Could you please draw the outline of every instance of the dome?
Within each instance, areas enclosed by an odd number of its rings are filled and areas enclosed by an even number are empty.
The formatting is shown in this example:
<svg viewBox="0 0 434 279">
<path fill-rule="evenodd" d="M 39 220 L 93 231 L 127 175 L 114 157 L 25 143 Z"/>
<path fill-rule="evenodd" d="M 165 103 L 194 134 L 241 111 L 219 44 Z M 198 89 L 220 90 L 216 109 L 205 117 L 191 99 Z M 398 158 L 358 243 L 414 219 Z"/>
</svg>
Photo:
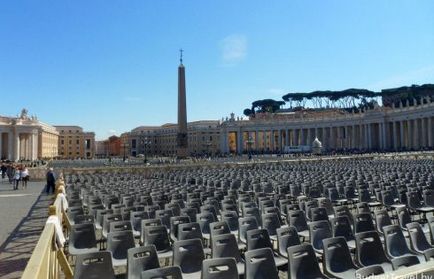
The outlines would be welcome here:
<svg viewBox="0 0 434 279">
<path fill-rule="evenodd" d="M 313 149 L 314 148 L 322 148 L 322 144 L 318 139 L 316 136 L 312 144 Z"/>
</svg>

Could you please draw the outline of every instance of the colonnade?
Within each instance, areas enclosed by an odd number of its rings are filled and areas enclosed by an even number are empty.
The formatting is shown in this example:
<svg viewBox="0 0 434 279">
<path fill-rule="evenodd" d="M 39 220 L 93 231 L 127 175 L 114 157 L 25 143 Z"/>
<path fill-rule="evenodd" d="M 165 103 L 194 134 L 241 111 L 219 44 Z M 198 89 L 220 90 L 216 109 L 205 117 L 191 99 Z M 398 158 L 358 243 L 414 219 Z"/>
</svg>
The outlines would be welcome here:
<svg viewBox="0 0 434 279">
<path fill-rule="evenodd" d="M 7 131 L 5 132 L 0 130 L 0 155 L 1 159 L 5 159 L 17 161 L 22 159 L 27 160 L 36 160 L 38 157 L 38 133 L 35 131 L 26 132 L 14 131 Z"/>
<path fill-rule="evenodd" d="M 394 117 L 376 117 L 371 120 L 360 118 L 331 121 L 321 121 L 304 124 L 300 123 L 276 124 L 254 126 L 250 125 L 231 127 L 222 133 L 223 141 L 222 149 L 226 152 L 241 153 L 250 151 L 255 152 L 284 152 L 285 147 L 304 146 L 310 146 L 316 137 L 321 141 L 325 150 L 350 150 L 350 149 L 379 151 L 384 150 L 417 150 L 434 148 L 433 139 L 433 131 L 434 118 L 432 113 L 419 115 L 415 118 L 408 119 L 404 116 Z"/>
</svg>

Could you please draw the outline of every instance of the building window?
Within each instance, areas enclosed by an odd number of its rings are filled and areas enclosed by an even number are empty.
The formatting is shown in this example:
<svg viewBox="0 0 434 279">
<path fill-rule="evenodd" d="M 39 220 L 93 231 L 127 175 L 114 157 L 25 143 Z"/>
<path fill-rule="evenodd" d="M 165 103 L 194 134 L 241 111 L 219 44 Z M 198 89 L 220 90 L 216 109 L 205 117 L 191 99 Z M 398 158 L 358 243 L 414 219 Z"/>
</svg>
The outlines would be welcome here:
<svg viewBox="0 0 434 279">
<path fill-rule="evenodd" d="M 64 140 L 61 140 L 61 144 L 63 145 L 64 144 Z"/>
<path fill-rule="evenodd" d="M 78 138 L 76 141 L 76 144 L 80 144 L 80 142 Z"/>
<path fill-rule="evenodd" d="M 132 142 L 132 148 L 134 148 L 135 149 L 137 145 L 136 139 L 133 139 Z"/>
</svg>

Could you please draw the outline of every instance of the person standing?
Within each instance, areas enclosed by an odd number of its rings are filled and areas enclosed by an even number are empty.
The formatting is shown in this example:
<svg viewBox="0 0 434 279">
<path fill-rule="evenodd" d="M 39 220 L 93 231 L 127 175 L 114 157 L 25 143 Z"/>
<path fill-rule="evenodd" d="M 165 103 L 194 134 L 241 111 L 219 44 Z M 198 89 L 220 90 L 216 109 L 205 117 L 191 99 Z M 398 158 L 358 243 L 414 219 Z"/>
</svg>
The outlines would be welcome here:
<svg viewBox="0 0 434 279">
<path fill-rule="evenodd" d="M 12 184 L 13 182 L 14 175 L 15 173 L 15 169 L 13 165 L 12 164 L 8 164 L 7 167 L 6 173 L 8 177 L 9 183 Z"/>
<path fill-rule="evenodd" d="M 22 186 L 23 189 L 27 189 L 27 183 L 29 180 L 29 173 L 28 168 L 24 165 L 22 168 L 22 169 L 20 173 L 21 174 Z"/>
<path fill-rule="evenodd" d="M 13 178 L 13 182 L 14 190 L 18 190 L 19 183 L 21 179 L 20 168 L 17 166 L 15 169 L 14 175 Z"/>
<path fill-rule="evenodd" d="M 1 171 L 2 179 L 5 179 L 7 168 L 5 163 L 2 163 L 1 167 Z"/>
<path fill-rule="evenodd" d="M 46 179 L 47 183 L 46 188 L 46 193 L 49 194 L 51 188 L 51 191 L 54 195 L 55 187 L 55 178 L 53 168 L 49 168 L 49 170 L 46 175 Z"/>
</svg>

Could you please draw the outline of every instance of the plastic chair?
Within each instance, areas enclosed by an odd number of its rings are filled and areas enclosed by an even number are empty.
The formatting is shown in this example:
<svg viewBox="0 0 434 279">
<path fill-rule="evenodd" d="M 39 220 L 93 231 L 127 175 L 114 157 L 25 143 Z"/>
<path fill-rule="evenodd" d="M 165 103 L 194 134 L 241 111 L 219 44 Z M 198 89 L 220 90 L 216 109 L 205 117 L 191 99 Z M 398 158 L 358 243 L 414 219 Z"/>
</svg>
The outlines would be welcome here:
<svg viewBox="0 0 434 279">
<path fill-rule="evenodd" d="M 409 234 L 411 249 L 417 253 L 425 256 L 426 260 L 430 260 L 434 252 L 434 247 L 430 245 L 419 223 L 415 222 L 406 225 Z"/>
<path fill-rule="evenodd" d="M 360 279 L 364 279 L 373 278 L 373 276 L 378 275 L 384 274 L 384 271 L 382 267 L 378 265 L 371 265 L 373 266 L 364 267 L 357 270 L 356 270 L 355 274 L 355 278 Z"/>
<path fill-rule="evenodd" d="M 111 253 L 107 251 L 99 251 L 101 252 L 96 252 L 78 255 L 75 264 L 74 275 L 74 279 L 104 278 L 111 279 L 115 279 L 115 275 L 114 270 L 112 264 L 112 260 Z"/>
<path fill-rule="evenodd" d="M 99 251 L 98 246 L 97 248 L 97 243 L 94 225 L 90 223 L 83 224 L 74 224 L 71 228 L 69 239 L 69 253 L 74 256 L 75 255 L 90 253 Z"/>
<path fill-rule="evenodd" d="M 172 248 L 166 227 L 162 225 L 157 226 L 147 226 L 143 228 L 143 245 L 155 245 L 159 258 L 169 258 L 173 256 Z"/>
<path fill-rule="evenodd" d="M 171 266 L 169 267 L 165 267 L 147 270 L 142 272 L 141 275 L 141 279 L 183 279 L 181 270 L 179 266 Z"/>
<path fill-rule="evenodd" d="M 379 210 L 374 212 L 375 222 L 376 231 L 380 234 L 382 235 L 383 233 L 383 229 L 384 227 L 392 225 L 392 222 L 387 210 L 383 209 L 385 210 Z"/>
<path fill-rule="evenodd" d="M 278 275 L 278 271 L 273 258 L 273 251 L 269 248 L 261 248 L 263 249 L 250 250 L 245 253 L 246 266 L 245 271 L 245 279 L 265 279 L 263 278 L 272 279 L 279 279 Z"/>
<path fill-rule="evenodd" d="M 363 232 L 374 231 L 375 231 L 375 228 L 373 222 L 372 217 L 370 213 L 359 213 L 355 215 L 354 220 L 354 232 L 355 234 Z"/>
<path fill-rule="evenodd" d="M 357 263 L 361 266 L 380 265 L 384 271 L 392 271 L 392 266 L 385 253 L 381 242 L 378 233 L 374 231 L 370 231 L 366 232 L 362 232 L 355 235 L 356 241 L 356 254 L 355 258 Z"/>
<path fill-rule="evenodd" d="M 239 275 L 243 275 L 245 270 L 245 263 L 241 256 L 240 252 L 238 248 L 237 241 L 234 235 L 229 233 L 230 234 L 225 234 L 213 236 L 212 241 L 212 258 L 221 258 L 230 257 L 235 259 Z"/>
<path fill-rule="evenodd" d="M 130 248 L 128 251 L 127 272 L 127 279 L 140 279 L 142 271 L 161 267 L 160 266 L 156 249 L 154 245 L 150 245 L 146 246 L 142 246 L 134 248 Z"/>
<path fill-rule="evenodd" d="M 316 208 L 311 208 L 311 218 L 312 222 L 326 220 L 324 221 L 328 221 L 328 216 L 327 211 L 325 208 L 321 207 L 314 207 Z"/>
<path fill-rule="evenodd" d="M 288 227 L 284 227 L 277 229 L 277 241 L 278 253 L 282 256 L 286 258 L 288 258 L 287 249 L 289 247 L 302 244 L 301 243 L 296 228 L 292 226 Z"/>
<path fill-rule="evenodd" d="M 324 275 L 321 271 L 319 267 L 318 261 L 312 246 L 309 244 L 304 243 L 304 244 L 294 246 L 287 248 L 288 258 L 288 279 L 315 279 L 323 278 L 325 279 L 329 277 Z"/>
<path fill-rule="evenodd" d="M 201 278 L 204 279 L 222 279 L 220 278 L 229 279 L 239 279 L 236 263 L 234 258 L 218 258 L 214 259 L 207 259 L 202 262 L 202 271 Z"/>
<path fill-rule="evenodd" d="M 351 254 L 346 241 L 344 237 L 334 237 L 334 238 L 323 239 L 323 269 L 325 274 L 331 277 L 336 278 L 340 278 L 344 279 L 349 278 L 353 278 L 357 267 L 352 260 Z"/>
<path fill-rule="evenodd" d="M 315 222 L 311 222 L 309 225 L 310 238 L 310 242 L 312 246 L 316 252 L 321 254 L 323 251 L 323 244 L 322 240 L 328 238 L 332 237 L 332 233 L 330 225 L 331 224 L 327 221 L 317 221 Z"/>
<path fill-rule="evenodd" d="M 279 218 L 277 214 L 275 213 L 270 213 L 266 214 L 262 214 L 261 219 L 262 217 L 262 228 L 266 229 L 273 240 L 277 240 L 277 234 L 276 230 L 281 226 Z"/>
<path fill-rule="evenodd" d="M 112 254 L 112 260 L 113 266 L 122 266 L 127 264 L 128 253 L 128 249 L 135 247 L 134 237 L 132 231 L 120 231 L 116 232 L 112 232 L 108 233 L 107 240 L 107 251 L 110 251 Z"/>
<path fill-rule="evenodd" d="M 289 211 L 287 216 L 287 220 L 288 226 L 292 226 L 296 228 L 299 235 L 304 237 L 308 237 L 309 235 L 309 227 L 308 227 L 306 218 L 304 212 L 300 210 L 295 210 L 293 211 Z"/>
<path fill-rule="evenodd" d="M 248 251 L 264 248 L 268 248 L 273 249 L 273 245 L 272 244 L 267 230 L 265 229 L 253 229 L 255 230 L 251 230 L 247 231 L 247 247 Z M 283 266 L 287 264 L 287 260 L 283 257 L 273 253 L 274 260 L 275 264 L 278 268 Z"/>
<path fill-rule="evenodd" d="M 173 245 L 173 265 L 177 265 L 180 266 L 183 276 L 183 278 L 196 278 L 200 278 L 202 266 L 202 261 L 206 258 L 203 250 L 202 241 L 199 239 L 190 239 L 188 240 L 183 240 L 175 241 Z"/>
<path fill-rule="evenodd" d="M 187 216 L 173 216 L 175 217 L 170 217 L 170 236 L 173 242 L 177 240 L 178 232 L 178 225 L 181 224 L 190 223 L 190 218 Z"/>
<path fill-rule="evenodd" d="M 247 231 L 258 228 L 258 224 L 256 218 L 252 216 L 248 216 L 250 217 L 245 217 L 241 218 L 238 220 L 239 224 L 239 238 L 240 242 L 245 243 L 247 243 Z"/>
</svg>

